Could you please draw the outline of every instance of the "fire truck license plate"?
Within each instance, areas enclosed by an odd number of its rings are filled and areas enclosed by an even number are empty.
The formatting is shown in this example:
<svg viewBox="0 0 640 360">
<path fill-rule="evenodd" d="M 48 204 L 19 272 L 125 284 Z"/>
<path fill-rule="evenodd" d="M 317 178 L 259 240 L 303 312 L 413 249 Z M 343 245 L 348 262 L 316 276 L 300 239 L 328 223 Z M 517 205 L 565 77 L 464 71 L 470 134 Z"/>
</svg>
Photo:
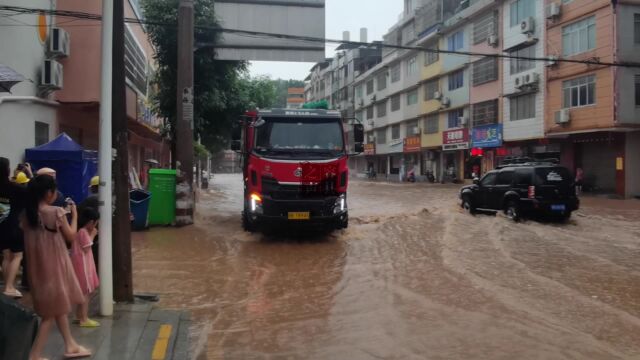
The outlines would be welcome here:
<svg viewBox="0 0 640 360">
<path fill-rule="evenodd" d="M 289 212 L 288 215 L 288 219 L 291 220 L 309 220 L 310 218 L 310 213 L 308 212 Z"/>
</svg>

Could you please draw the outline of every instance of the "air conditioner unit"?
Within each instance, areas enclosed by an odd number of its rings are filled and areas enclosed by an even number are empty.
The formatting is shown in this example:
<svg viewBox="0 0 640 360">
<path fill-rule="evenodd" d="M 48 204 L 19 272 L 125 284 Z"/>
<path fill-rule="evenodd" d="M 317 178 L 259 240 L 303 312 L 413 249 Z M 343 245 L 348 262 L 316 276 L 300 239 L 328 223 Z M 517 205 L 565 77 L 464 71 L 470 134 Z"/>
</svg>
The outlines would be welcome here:
<svg viewBox="0 0 640 360">
<path fill-rule="evenodd" d="M 535 21 L 533 17 L 528 17 L 521 21 L 520 26 L 521 33 L 526 34 L 533 34 L 535 30 Z"/>
<path fill-rule="evenodd" d="M 42 67 L 41 83 L 41 87 L 52 90 L 58 90 L 63 88 L 63 66 L 55 60 L 45 60 Z"/>
<path fill-rule="evenodd" d="M 523 85 L 536 85 L 539 83 L 540 77 L 538 73 L 533 72 L 522 76 L 522 79 Z"/>
<path fill-rule="evenodd" d="M 516 89 L 519 89 L 523 87 L 524 86 L 523 81 L 523 80 L 522 76 L 516 76 L 514 79 L 514 85 Z"/>
<path fill-rule="evenodd" d="M 443 96 L 441 92 L 439 91 L 435 91 L 433 95 L 433 97 L 435 100 L 439 100 L 442 99 L 442 95 Z"/>
<path fill-rule="evenodd" d="M 369 135 L 367 139 L 367 142 L 370 143 L 374 143 L 375 141 L 375 136 L 371 135 Z"/>
<path fill-rule="evenodd" d="M 570 122 L 570 113 L 569 109 L 561 109 L 563 110 L 556 111 L 555 114 L 555 123 L 558 124 L 565 124 Z"/>
<path fill-rule="evenodd" d="M 412 130 L 412 135 L 420 135 L 421 131 L 422 130 L 418 127 L 414 127 Z"/>
<path fill-rule="evenodd" d="M 371 102 L 374 103 L 375 103 L 377 99 L 376 95 L 373 95 L 371 98 Z"/>
<path fill-rule="evenodd" d="M 549 19 L 555 18 L 560 16 L 561 12 L 561 5 L 558 3 L 550 3 L 546 8 L 546 17 Z"/>
<path fill-rule="evenodd" d="M 463 116 L 464 117 L 459 117 L 459 121 L 462 126 L 466 126 L 468 123 L 468 118 Z"/>
<path fill-rule="evenodd" d="M 70 37 L 68 33 L 64 29 L 58 28 L 53 28 L 51 34 L 49 41 L 49 52 L 51 56 L 55 58 L 64 57 L 68 57 L 70 54 Z"/>
<path fill-rule="evenodd" d="M 449 107 L 450 105 L 450 99 L 448 98 L 442 98 L 441 103 L 442 106 L 445 107 Z"/>
<path fill-rule="evenodd" d="M 490 35 L 487 39 L 487 44 L 494 47 L 498 45 L 498 36 L 496 35 Z"/>
<path fill-rule="evenodd" d="M 546 66 L 553 66 L 557 65 L 558 56 L 554 55 L 552 55 L 548 57 L 548 62 L 547 60 Z"/>
</svg>

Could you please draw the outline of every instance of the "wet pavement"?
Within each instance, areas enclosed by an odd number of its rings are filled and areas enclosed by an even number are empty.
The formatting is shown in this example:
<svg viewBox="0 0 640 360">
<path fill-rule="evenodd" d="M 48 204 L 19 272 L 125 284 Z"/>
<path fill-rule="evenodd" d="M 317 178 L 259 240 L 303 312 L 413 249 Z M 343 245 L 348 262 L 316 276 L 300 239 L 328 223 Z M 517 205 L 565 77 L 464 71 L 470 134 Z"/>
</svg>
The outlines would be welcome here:
<svg viewBox="0 0 640 360">
<path fill-rule="evenodd" d="M 318 237 L 268 236 L 244 233 L 240 226 L 242 191 L 240 175 L 216 175 L 209 191 L 201 195 L 196 226 L 181 229 L 157 228 L 134 236 L 134 279 L 136 291 L 160 293 L 160 307 L 189 310 L 192 315 L 192 352 L 201 359 L 640 359 L 640 202 L 584 198 L 582 207 L 568 224 L 532 221 L 513 223 L 501 215 L 469 215 L 460 211 L 456 197 L 458 186 L 422 184 L 391 184 L 356 181 L 350 184 L 350 229 Z"/>
</svg>

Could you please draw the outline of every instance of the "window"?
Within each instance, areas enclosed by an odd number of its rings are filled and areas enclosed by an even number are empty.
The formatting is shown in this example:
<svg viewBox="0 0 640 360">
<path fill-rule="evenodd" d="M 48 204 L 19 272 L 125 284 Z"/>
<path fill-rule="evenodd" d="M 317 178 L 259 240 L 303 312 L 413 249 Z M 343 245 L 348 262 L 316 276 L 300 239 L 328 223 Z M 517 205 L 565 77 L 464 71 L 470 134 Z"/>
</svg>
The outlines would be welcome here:
<svg viewBox="0 0 640 360">
<path fill-rule="evenodd" d="M 530 60 L 522 59 L 510 59 L 510 74 L 516 74 L 528 70 L 535 68 L 535 62 Z M 509 53 L 510 56 L 531 58 L 535 57 L 535 46 L 533 45 Z"/>
<path fill-rule="evenodd" d="M 535 4 L 536 0 L 517 0 L 512 3 L 510 9 L 510 23 L 511 27 L 517 26 L 526 18 L 535 15 Z"/>
<path fill-rule="evenodd" d="M 344 76 L 345 80 L 347 78 L 349 73 L 349 69 L 348 65 L 344 67 Z"/>
<path fill-rule="evenodd" d="M 386 116 L 387 110 L 387 101 L 385 100 L 386 101 L 382 101 L 376 105 L 377 116 L 378 118 Z"/>
<path fill-rule="evenodd" d="M 432 64 L 438 61 L 439 57 L 437 45 L 433 45 L 427 48 L 435 51 L 426 51 L 425 54 L 425 66 L 431 65 Z"/>
<path fill-rule="evenodd" d="M 636 75 L 636 106 L 640 106 L 640 75 Z"/>
<path fill-rule="evenodd" d="M 452 129 L 461 127 L 461 118 L 464 117 L 464 111 L 462 108 L 460 109 L 450 111 L 447 113 L 448 117 L 448 129 Z"/>
<path fill-rule="evenodd" d="M 417 71 L 417 60 L 415 56 L 413 57 L 407 61 L 407 75 L 410 76 L 414 75 Z"/>
<path fill-rule="evenodd" d="M 407 93 L 407 105 L 413 105 L 417 103 L 418 99 L 418 90 L 416 89 Z"/>
<path fill-rule="evenodd" d="M 436 112 L 435 114 L 431 114 L 427 116 L 424 120 L 424 133 L 427 134 L 431 134 L 438 133 L 439 131 L 439 116 Z"/>
<path fill-rule="evenodd" d="M 384 129 L 380 129 L 376 130 L 376 143 L 379 144 L 386 144 L 387 140 L 386 141 L 387 130 L 385 127 Z"/>
<path fill-rule="evenodd" d="M 424 97 L 425 101 L 432 100 L 435 98 L 435 92 L 439 92 L 439 83 L 438 79 L 427 82 L 427 83 L 424 84 L 424 93 L 425 91 Z"/>
<path fill-rule="evenodd" d="M 595 33 L 596 29 L 595 22 L 595 16 L 590 17 L 566 26 L 562 27 L 562 38 L 563 56 L 569 56 L 585 52 L 595 48 Z"/>
<path fill-rule="evenodd" d="M 497 58 L 490 58 L 488 57 L 477 61 L 472 64 L 472 81 L 474 86 L 475 86 L 492 81 L 498 80 L 498 65 Z"/>
<path fill-rule="evenodd" d="M 503 171 L 498 174 L 496 182 L 496 185 L 511 185 L 513 181 L 514 176 L 514 172 L 512 171 Z"/>
<path fill-rule="evenodd" d="M 369 95 L 373 93 L 374 89 L 374 80 L 372 79 L 368 81 L 367 81 L 366 85 L 367 95 Z"/>
<path fill-rule="evenodd" d="M 139 45 L 130 29 L 127 25 L 125 28 L 125 71 L 126 77 L 140 93 L 147 94 L 147 64 L 148 64 L 145 53 Z"/>
<path fill-rule="evenodd" d="M 634 41 L 636 44 L 640 44 L 640 14 L 634 14 Z"/>
<path fill-rule="evenodd" d="M 35 124 L 35 146 L 39 146 L 45 144 L 49 142 L 49 124 L 41 122 L 36 121 Z"/>
<path fill-rule="evenodd" d="M 364 120 L 363 115 L 364 115 L 362 111 L 357 111 L 355 114 L 355 118 L 360 121 Z"/>
<path fill-rule="evenodd" d="M 390 74 L 391 72 L 391 82 L 394 83 L 401 80 L 401 64 L 399 63 L 391 67 Z"/>
<path fill-rule="evenodd" d="M 515 184 L 518 185 L 523 186 L 521 185 L 527 186 L 531 184 L 532 182 L 532 171 L 529 169 L 516 169 Z"/>
<path fill-rule="evenodd" d="M 391 97 L 391 110 L 392 112 L 397 111 L 400 109 L 401 105 L 401 96 L 402 95 L 398 94 Z"/>
<path fill-rule="evenodd" d="M 497 34 L 497 16 L 498 16 L 497 12 L 489 12 L 474 22 L 473 27 L 473 43 L 478 44 L 483 42 L 487 40 L 489 36 Z"/>
<path fill-rule="evenodd" d="M 452 35 L 447 39 L 448 43 L 448 50 L 450 51 L 454 51 L 462 49 L 464 45 L 464 34 L 462 30 L 460 30 Z"/>
<path fill-rule="evenodd" d="M 374 110 L 373 106 L 369 106 L 366 110 L 367 114 L 367 120 L 372 119 L 373 119 L 374 115 Z"/>
<path fill-rule="evenodd" d="M 378 74 L 376 78 L 377 84 L 377 90 L 380 91 L 385 89 L 387 84 L 386 76 L 386 72 L 381 72 L 383 73 Z"/>
<path fill-rule="evenodd" d="M 472 117 L 474 126 L 493 124 L 497 123 L 497 118 L 498 100 L 497 99 L 474 104 L 472 107 Z"/>
<path fill-rule="evenodd" d="M 482 180 L 481 181 L 481 186 L 492 186 L 494 185 L 496 180 L 497 174 L 496 172 L 493 172 L 486 174 Z"/>
<path fill-rule="evenodd" d="M 412 120 L 414 121 L 407 122 L 406 125 L 407 137 L 412 136 L 418 135 L 419 133 L 419 131 L 418 120 Z"/>
<path fill-rule="evenodd" d="M 391 136 L 392 140 L 395 140 L 400 138 L 400 126 L 398 123 L 397 125 L 393 125 L 391 128 Z"/>
<path fill-rule="evenodd" d="M 358 85 L 355 90 L 355 94 L 356 98 L 362 98 L 363 96 L 363 85 Z"/>
<path fill-rule="evenodd" d="M 536 94 L 529 94 L 510 98 L 510 121 L 535 118 L 535 98 Z"/>
<path fill-rule="evenodd" d="M 460 70 L 449 74 L 448 79 L 448 88 L 450 91 L 455 90 L 464 86 L 464 70 Z"/>
<path fill-rule="evenodd" d="M 575 79 L 569 80 L 563 82 L 563 107 L 566 108 L 577 107 L 591 105 L 595 104 L 595 75 L 590 75 L 588 76 L 580 77 Z"/>
</svg>

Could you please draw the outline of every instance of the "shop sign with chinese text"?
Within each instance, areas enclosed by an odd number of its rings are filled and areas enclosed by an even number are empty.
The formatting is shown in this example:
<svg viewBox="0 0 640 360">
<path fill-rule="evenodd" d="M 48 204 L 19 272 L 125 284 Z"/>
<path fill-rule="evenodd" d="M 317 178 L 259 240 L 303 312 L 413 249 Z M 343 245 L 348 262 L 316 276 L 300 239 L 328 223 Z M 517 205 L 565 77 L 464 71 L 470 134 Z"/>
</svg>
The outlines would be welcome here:
<svg viewBox="0 0 640 360">
<path fill-rule="evenodd" d="M 487 148 L 498 147 L 502 146 L 503 141 L 502 136 L 503 124 L 492 124 L 490 125 L 479 126 L 472 129 L 472 146 L 475 148 Z"/>
<path fill-rule="evenodd" d="M 421 136 L 411 136 L 413 137 L 408 137 L 404 139 L 403 148 L 403 152 L 407 153 L 410 152 L 419 152 L 421 149 Z"/>
<path fill-rule="evenodd" d="M 468 129 L 464 128 L 459 129 L 449 130 L 443 132 L 443 150 L 448 150 L 469 149 L 469 134 Z"/>
</svg>

